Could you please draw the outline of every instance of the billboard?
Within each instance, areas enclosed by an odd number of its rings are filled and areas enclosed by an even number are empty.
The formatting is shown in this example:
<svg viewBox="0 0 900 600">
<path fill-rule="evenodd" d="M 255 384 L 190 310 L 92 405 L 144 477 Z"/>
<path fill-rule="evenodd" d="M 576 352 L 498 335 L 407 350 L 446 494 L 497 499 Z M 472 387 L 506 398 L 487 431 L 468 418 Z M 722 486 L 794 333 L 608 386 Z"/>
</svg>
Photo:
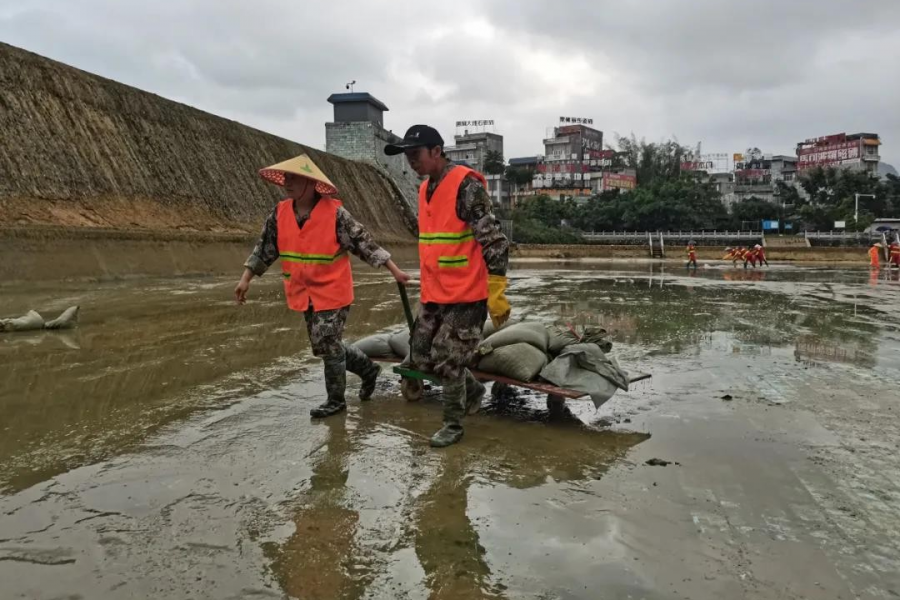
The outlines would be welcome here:
<svg viewBox="0 0 900 600">
<path fill-rule="evenodd" d="M 633 190 L 636 186 L 636 175 L 624 173 L 603 173 L 602 180 L 603 190 L 614 189 Z"/>
<path fill-rule="evenodd" d="M 698 155 L 694 154 L 687 155 L 681 165 L 681 170 L 686 171 L 704 171 L 709 174 L 730 172 L 728 153 L 710 153 Z"/>
<path fill-rule="evenodd" d="M 797 155 L 798 159 L 797 168 L 802 171 L 807 169 L 824 166 L 832 166 L 844 164 L 859 163 L 861 155 L 861 139 L 847 140 L 845 133 L 809 139 L 799 144 L 797 148 Z"/>
<path fill-rule="evenodd" d="M 456 127 L 467 127 L 471 126 L 473 127 L 490 126 L 494 126 L 494 120 L 474 120 L 460 121 L 456 121 Z"/>
<path fill-rule="evenodd" d="M 567 117 L 559 116 L 559 122 L 562 123 L 582 124 L 589 125 L 593 124 L 593 118 L 571 117 Z"/>
</svg>

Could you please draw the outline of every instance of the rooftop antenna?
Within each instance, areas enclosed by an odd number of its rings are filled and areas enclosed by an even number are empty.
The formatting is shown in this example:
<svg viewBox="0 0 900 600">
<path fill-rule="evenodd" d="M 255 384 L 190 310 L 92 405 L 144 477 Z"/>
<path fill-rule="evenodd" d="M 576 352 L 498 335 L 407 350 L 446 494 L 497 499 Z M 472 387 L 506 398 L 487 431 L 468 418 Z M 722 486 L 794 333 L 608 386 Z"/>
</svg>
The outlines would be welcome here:
<svg viewBox="0 0 900 600">
<path fill-rule="evenodd" d="M 352 81 L 347 83 L 344 87 L 352 93 L 353 93 L 353 87 L 356 83 L 356 79 Z"/>
</svg>

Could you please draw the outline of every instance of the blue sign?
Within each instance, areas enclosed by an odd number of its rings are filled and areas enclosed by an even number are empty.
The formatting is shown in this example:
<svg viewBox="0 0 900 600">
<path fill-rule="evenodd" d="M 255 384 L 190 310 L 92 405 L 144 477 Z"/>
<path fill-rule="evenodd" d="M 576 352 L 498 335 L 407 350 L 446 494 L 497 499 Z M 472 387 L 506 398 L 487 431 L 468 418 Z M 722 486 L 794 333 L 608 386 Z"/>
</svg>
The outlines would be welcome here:
<svg viewBox="0 0 900 600">
<path fill-rule="evenodd" d="M 763 229 L 766 230 L 777 230 L 779 227 L 779 221 L 775 220 L 777 221 L 763 221 Z"/>
</svg>

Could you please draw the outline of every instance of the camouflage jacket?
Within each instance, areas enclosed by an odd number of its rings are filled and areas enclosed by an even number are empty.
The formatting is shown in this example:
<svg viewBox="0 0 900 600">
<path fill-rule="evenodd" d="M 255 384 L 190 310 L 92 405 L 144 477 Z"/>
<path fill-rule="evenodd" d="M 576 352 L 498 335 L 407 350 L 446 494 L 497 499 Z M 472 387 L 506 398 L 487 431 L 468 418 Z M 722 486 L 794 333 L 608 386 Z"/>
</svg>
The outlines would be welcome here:
<svg viewBox="0 0 900 600">
<path fill-rule="evenodd" d="M 472 228 L 476 240 L 482 247 L 482 252 L 489 274 L 505 276 L 508 266 L 509 242 L 501 230 L 499 222 L 493 214 L 491 200 L 483 184 L 475 177 L 466 177 L 459 187 L 456 208 L 458 218 L 468 224 Z M 438 185 L 449 172 L 457 165 L 451 162 L 446 166 L 437 180 L 429 179 L 426 192 L 426 196 L 429 201 Z"/>
<path fill-rule="evenodd" d="M 336 231 L 338 243 L 343 251 L 349 251 L 373 267 L 382 267 L 390 258 L 390 254 L 376 243 L 369 232 L 343 207 L 339 207 L 336 216 Z M 279 250 L 277 244 L 277 206 L 267 218 L 259 240 L 244 265 L 257 276 L 262 276 L 279 256 Z M 297 223 L 301 230 L 309 217 L 308 214 L 302 217 L 297 216 Z"/>
</svg>

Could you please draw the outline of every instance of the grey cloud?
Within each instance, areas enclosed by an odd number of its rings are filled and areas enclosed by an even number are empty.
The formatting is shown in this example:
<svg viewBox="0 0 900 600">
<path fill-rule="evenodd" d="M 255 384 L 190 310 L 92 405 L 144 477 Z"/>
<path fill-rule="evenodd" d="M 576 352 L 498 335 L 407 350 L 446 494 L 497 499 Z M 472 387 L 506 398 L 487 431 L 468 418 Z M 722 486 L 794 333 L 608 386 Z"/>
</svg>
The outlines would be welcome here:
<svg viewBox="0 0 900 600">
<path fill-rule="evenodd" d="M 842 1 L 764 0 L 738 3 L 720 0 L 624 0 L 598 2 L 505 0 L 451 3 L 351 1 L 322 2 L 187 0 L 144 3 L 103 0 L 0 0 L 0 39 L 81 68 L 319 147 L 332 109 L 324 100 L 351 78 L 392 107 L 385 124 L 399 133 L 413 122 L 430 122 L 451 138 L 456 119 L 493 118 L 506 138 L 506 156 L 541 153 L 545 128 L 562 115 L 589 116 L 611 141 L 613 131 L 656 139 L 672 136 L 689 145 L 701 140 L 709 151 L 736 151 L 753 144 L 773 152 L 791 152 L 799 139 L 847 130 L 876 130 L 885 142 L 881 153 L 889 160 L 900 160 L 899 80 L 893 75 L 900 55 L 900 3 L 895 0 Z M 460 26 L 486 19 L 495 29 L 495 36 L 461 34 Z M 575 58 L 585 60 L 592 70 L 567 79 L 556 74 Z M 537 71 L 531 63 L 533 50 L 558 63 Z"/>
</svg>

